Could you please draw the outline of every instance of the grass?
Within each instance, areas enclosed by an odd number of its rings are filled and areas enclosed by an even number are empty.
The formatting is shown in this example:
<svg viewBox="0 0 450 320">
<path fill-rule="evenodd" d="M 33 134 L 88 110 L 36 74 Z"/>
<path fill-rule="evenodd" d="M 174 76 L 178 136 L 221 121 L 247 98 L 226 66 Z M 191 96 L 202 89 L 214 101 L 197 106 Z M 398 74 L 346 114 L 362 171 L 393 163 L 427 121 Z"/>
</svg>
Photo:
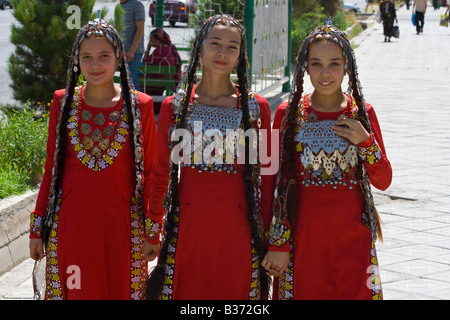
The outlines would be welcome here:
<svg viewBox="0 0 450 320">
<path fill-rule="evenodd" d="M 8 105 L 0 105 L 0 199 L 15 195 L 21 194 L 34 186 L 40 182 L 38 177 L 42 176 L 46 157 L 46 145 L 48 126 L 48 117 L 45 113 L 39 115 L 27 105 L 20 108 Z"/>
</svg>

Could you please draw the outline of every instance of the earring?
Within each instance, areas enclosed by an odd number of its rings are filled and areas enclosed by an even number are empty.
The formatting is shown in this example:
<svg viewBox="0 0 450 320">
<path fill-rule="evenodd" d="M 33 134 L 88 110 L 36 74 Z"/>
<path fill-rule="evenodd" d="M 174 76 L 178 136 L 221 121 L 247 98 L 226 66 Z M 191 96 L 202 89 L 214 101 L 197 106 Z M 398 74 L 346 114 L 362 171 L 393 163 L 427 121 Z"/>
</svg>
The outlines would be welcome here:
<svg viewBox="0 0 450 320">
<path fill-rule="evenodd" d="M 76 59 L 74 59 L 74 60 L 73 64 L 74 62 L 73 70 L 75 73 L 78 72 L 78 66 L 77 68 L 78 60 Z"/>
</svg>

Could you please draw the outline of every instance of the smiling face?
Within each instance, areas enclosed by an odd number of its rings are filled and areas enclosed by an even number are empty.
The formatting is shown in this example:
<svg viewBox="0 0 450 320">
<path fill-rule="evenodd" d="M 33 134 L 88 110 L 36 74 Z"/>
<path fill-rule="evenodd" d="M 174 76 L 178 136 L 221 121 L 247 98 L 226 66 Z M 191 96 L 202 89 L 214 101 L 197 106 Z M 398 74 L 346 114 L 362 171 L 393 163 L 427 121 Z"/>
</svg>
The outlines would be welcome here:
<svg viewBox="0 0 450 320">
<path fill-rule="evenodd" d="M 318 41 L 311 44 L 309 49 L 307 70 L 310 76 L 311 82 L 314 87 L 316 93 L 324 96 L 328 96 L 342 92 L 341 86 L 345 73 L 345 67 L 344 69 L 345 62 L 342 49 L 338 44 L 330 41 Z"/>
<path fill-rule="evenodd" d="M 86 38 L 80 45 L 79 54 L 79 59 L 81 72 L 86 81 L 91 85 L 98 85 L 111 84 L 113 81 L 114 74 L 119 64 L 119 59 L 116 57 L 114 48 L 108 40 L 104 37 L 98 38 L 91 36 L 90 38 Z"/>
<path fill-rule="evenodd" d="M 211 72 L 223 75 L 229 75 L 233 70 L 236 65 L 240 55 L 241 37 L 239 30 L 235 27 L 216 24 L 211 30 L 206 37 L 205 43 L 203 45 L 200 52 L 202 63 L 202 72 Z"/>
</svg>

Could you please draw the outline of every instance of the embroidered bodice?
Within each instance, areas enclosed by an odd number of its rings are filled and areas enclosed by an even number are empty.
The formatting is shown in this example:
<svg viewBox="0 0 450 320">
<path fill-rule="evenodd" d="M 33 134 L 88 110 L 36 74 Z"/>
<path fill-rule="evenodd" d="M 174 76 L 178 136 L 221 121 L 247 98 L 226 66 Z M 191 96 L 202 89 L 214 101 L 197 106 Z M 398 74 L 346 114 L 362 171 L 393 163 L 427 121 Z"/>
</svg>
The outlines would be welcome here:
<svg viewBox="0 0 450 320">
<path fill-rule="evenodd" d="M 194 100 L 190 103 L 186 119 L 186 131 L 180 132 L 187 136 L 187 141 L 183 144 L 184 139 L 178 146 L 178 141 L 174 134 L 175 129 L 175 125 L 172 126 L 169 135 L 169 140 L 172 139 L 171 149 L 178 151 L 179 147 L 183 146 L 183 156 L 180 163 L 181 166 L 188 166 L 195 168 L 199 171 L 236 173 L 238 165 L 245 163 L 245 137 L 248 136 L 257 146 L 258 134 L 256 130 L 260 124 L 259 115 L 259 105 L 254 95 L 250 94 L 248 100 L 250 119 L 254 124 L 255 130 L 248 130 L 244 132 L 242 121 L 242 111 L 237 105 L 235 108 L 211 106 L 199 104 Z M 185 94 L 184 91 L 180 91 L 175 94 L 173 102 L 174 108 L 174 117 L 180 110 L 180 103 Z"/>
<path fill-rule="evenodd" d="M 294 139 L 297 144 L 296 147 L 301 164 L 302 183 L 307 187 L 311 185 L 320 186 L 331 185 L 336 189 L 338 185 L 347 186 L 351 189 L 358 183 L 356 175 L 356 168 L 360 157 L 369 152 L 365 148 L 360 148 L 346 139 L 338 136 L 333 131 L 332 126 L 337 119 L 326 119 L 320 120 L 315 111 L 308 104 L 306 95 L 300 102 L 298 114 L 298 132 Z M 337 118 L 345 117 L 358 119 L 358 107 L 353 99 L 350 99 L 347 106 Z M 370 152 L 371 156 L 375 153 L 377 157 L 382 157 L 378 146 L 374 146 Z"/>
<path fill-rule="evenodd" d="M 99 171 L 104 169 L 111 165 L 121 150 L 127 138 L 129 129 L 127 112 L 121 98 L 119 102 L 114 106 L 109 108 L 97 108 L 86 105 L 82 97 L 83 93 L 83 87 L 77 87 L 75 91 L 73 100 L 69 114 L 68 125 L 70 141 L 81 163 L 94 171 Z"/>
</svg>

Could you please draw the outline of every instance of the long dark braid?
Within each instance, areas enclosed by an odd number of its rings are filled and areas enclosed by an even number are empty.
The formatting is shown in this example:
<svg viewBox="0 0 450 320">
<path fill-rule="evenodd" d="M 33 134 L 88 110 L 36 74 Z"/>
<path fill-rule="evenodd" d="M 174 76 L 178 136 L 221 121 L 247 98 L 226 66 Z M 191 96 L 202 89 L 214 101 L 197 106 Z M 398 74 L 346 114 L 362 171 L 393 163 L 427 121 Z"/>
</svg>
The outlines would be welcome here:
<svg viewBox="0 0 450 320">
<path fill-rule="evenodd" d="M 56 129 L 56 145 L 54 157 L 54 167 L 52 175 L 52 179 L 44 224 L 42 226 L 42 238 L 45 245 L 49 239 L 53 221 L 53 213 L 57 205 L 59 196 L 58 192 L 62 187 L 62 178 L 64 167 L 64 163 L 65 151 L 67 143 L 67 133 L 66 128 L 69 115 L 70 107 L 75 90 L 75 87 L 78 80 L 80 71 L 72 72 L 69 77 L 66 91 L 67 93 L 62 101 L 58 116 L 58 123 Z"/>
<path fill-rule="evenodd" d="M 170 168 L 170 199 L 168 199 L 168 208 L 164 223 L 164 240 L 162 243 L 158 259 L 158 263 L 152 271 L 147 282 L 145 297 L 148 300 L 155 300 L 159 299 L 164 279 L 165 268 L 165 264 L 168 254 L 168 250 L 171 239 L 175 236 L 175 220 L 178 215 L 179 205 L 179 200 L 178 187 L 179 181 L 178 176 L 179 168 L 179 164 L 173 161 Z M 192 91 L 196 78 L 196 71 L 200 52 L 192 50 L 191 55 L 191 68 L 188 69 L 187 76 L 187 89 L 186 94 L 181 103 L 181 114 L 177 114 L 176 125 L 176 129 L 184 128 L 189 103 Z"/>
<path fill-rule="evenodd" d="M 246 160 L 244 166 L 244 173 L 243 175 L 245 187 L 245 197 L 247 205 L 247 219 L 249 223 L 251 231 L 251 235 L 253 240 L 256 252 L 260 261 L 259 265 L 259 269 L 261 281 L 261 298 L 267 299 L 270 285 L 270 278 L 267 276 L 266 271 L 262 266 L 262 261 L 266 252 L 263 235 L 260 233 L 256 218 L 258 216 L 259 210 L 255 201 L 255 166 L 250 163 L 248 156 L 250 152 L 246 150 Z M 238 85 L 240 100 L 240 104 L 242 111 L 243 117 L 242 121 L 244 126 L 244 132 L 252 128 L 253 128 L 250 117 L 248 102 L 249 89 L 248 68 L 248 64 L 246 55 L 246 42 L 243 36 L 241 47 L 241 51 L 244 55 L 239 61 L 237 67 L 238 81 Z M 250 148 L 249 143 L 246 143 L 246 148 Z"/>
<path fill-rule="evenodd" d="M 219 15 L 210 18 L 203 24 L 197 35 L 192 48 L 190 60 L 187 70 L 186 79 L 186 93 L 181 103 L 181 107 L 176 120 L 176 128 L 185 128 L 185 122 L 193 87 L 196 82 L 196 72 L 199 61 L 199 54 L 208 33 L 216 23 L 220 23 L 237 27 L 240 31 L 242 36 L 240 55 L 237 66 L 238 82 L 238 87 L 240 95 L 240 104 L 243 115 L 243 124 L 245 130 L 252 128 L 252 124 L 250 120 L 248 101 L 249 90 L 248 67 L 248 62 L 246 54 L 246 46 L 245 31 L 241 24 L 231 17 L 226 15 Z M 178 172 L 179 168 L 178 164 L 173 163 L 170 170 L 171 186 L 170 185 L 171 195 L 170 204 L 164 226 L 164 240 L 160 252 L 158 264 L 152 272 L 147 283 L 146 298 L 150 300 L 159 298 L 164 278 L 164 270 L 168 252 L 168 247 L 171 240 L 174 235 L 175 218 L 178 214 L 179 207 L 178 184 Z M 257 206 L 254 198 L 255 194 L 254 185 L 254 166 L 250 164 L 246 161 L 244 168 L 245 197 L 248 209 L 247 213 L 247 217 L 251 230 L 251 235 L 260 261 L 261 287 L 261 296 L 267 298 L 270 284 L 270 280 L 265 271 L 261 266 L 261 262 L 265 254 L 264 242 L 255 219 L 255 214 L 259 208 Z"/>
</svg>

